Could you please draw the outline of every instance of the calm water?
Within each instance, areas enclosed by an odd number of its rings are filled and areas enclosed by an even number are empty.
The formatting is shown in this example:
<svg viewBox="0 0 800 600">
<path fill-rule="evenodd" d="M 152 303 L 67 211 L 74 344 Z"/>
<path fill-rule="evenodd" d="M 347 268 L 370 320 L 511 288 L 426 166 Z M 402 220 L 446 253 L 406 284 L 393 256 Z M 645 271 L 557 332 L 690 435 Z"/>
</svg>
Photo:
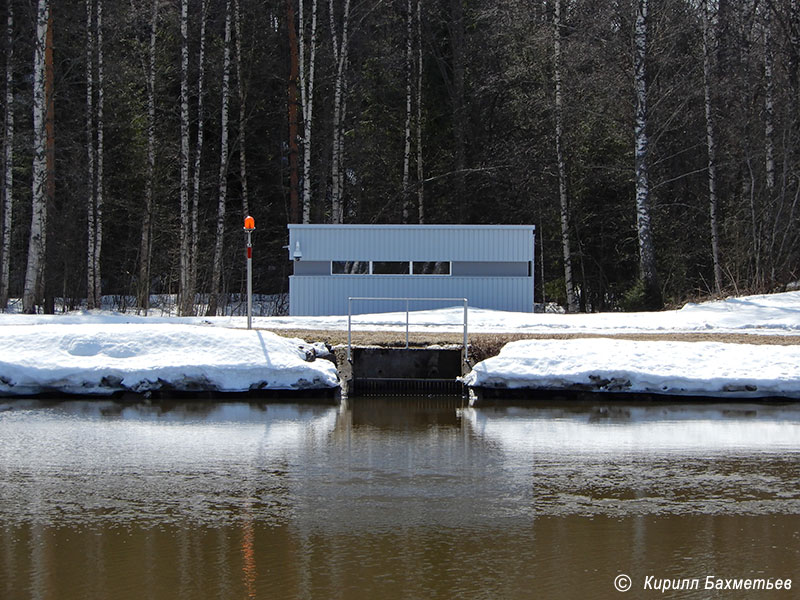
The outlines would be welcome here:
<svg viewBox="0 0 800 600">
<path fill-rule="evenodd" d="M 15 599 L 394 598 L 793 598 L 800 593 L 800 405 L 670 405 L 584 404 L 474 409 L 444 400 L 355 399 L 340 407 L 266 403 L 220 403 L 0 402 L 0 599 Z M 706 577 L 792 579 L 793 591 L 730 592 L 702 590 Z M 700 578 L 700 590 L 671 594 L 642 588 L 648 578 Z M 632 577 L 632 592 L 622 596 L 612 584 L 621 572 Z"/>
</svg>

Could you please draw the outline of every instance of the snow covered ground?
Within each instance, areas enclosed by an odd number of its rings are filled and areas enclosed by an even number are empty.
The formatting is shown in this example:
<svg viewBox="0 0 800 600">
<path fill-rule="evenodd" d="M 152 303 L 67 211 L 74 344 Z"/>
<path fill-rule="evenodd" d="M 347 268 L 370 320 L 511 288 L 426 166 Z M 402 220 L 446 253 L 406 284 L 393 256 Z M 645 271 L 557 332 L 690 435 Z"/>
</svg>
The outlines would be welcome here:
<svg viewBox="0 0 800 600">
<path fill-rule="evenodd" d="M 109 394 L 120 391 L 146 392 L 156 390 L 199 390 L 237 392 L 259 389 L 299 389 L 335 387 L 339 384 L 336 369 L 330 361 L 320 359 L 309 362 L 314 350 L 300 340 L 291 340 L 269 332 L 238 330 L 173 323 L 118 323 L 106 315 L 99 324 L 92 315 L 80 318 L 68 318 L 64 324 L 45 319 L 39 324 L 0 326 L 0 395 L 26 395 L 52 391 L 76 394 Z"/>
<path fill-rule="evenodd" d="M 590 333 L 594 334 L 696 332 L 721 333 L 749 333 L 779 335 L 800 335 L 800 291 L 777 294 L 741 297 L 700 304 L 688 304 L 678 310 L 647 313 L 603 313 L 583 314 L 517 313 L 470 308 L 468 312 L 469 329 L 470 333 Z M 54 315 L 0 314 L 0 325 L 56 323 L 60 324 L 109 323 L 176 323 L 212 325 L 228 328 L 246 328 L 246 319 L 240 316 L 208 317 L 139 316 L 108 311 L 81 311 Z M 327 330 L 347 330 L 347 315 L 314 317 L 253 317 L 253 327 L 275 330 L 296 329 Z M 410 331 L 462 331 L 463 307 L 457 307 L 411 312 Z M 404 330 L 406 316 L 403 312 L 353 315 L 353 330 Z"/>
<path fill-rule="evenodd" d="M 778 294 L 731 298 L 722 301 L 686 305 L 678 310 L 647 313 L 604 313 L 582 314 L 516 313 L 470 308 L 468 312 L 469 329 L 470 333 L 528 333 L 537 334 L 570 333 L 574 334 L 589 333 L 596 334 L 694 332 L 721 333 L 750 333 L 780 335 L 800 335 L 800 291 Z M 463 308 L 459 306 L 436 310 L 412 312 L 409 319 L 409 326 L 411 331 L 460 331 L 463 318 Z M 347 316 L 325 317 L 277 317 L 258 319 L 257 324 L 274 329 L 347 329 Z M 405 312 L 353 316 L 353 330 L 399 330 L 405 328 Z"/>
<path fill-rule="evenodd" d="M 800 398 L 800 345 L 739 344 L 716 342 L 638 341 L 604 338 L 563 340 L 523 340 L 507 344 L 498 355 L 476 365 L 464 380 L 468 385 L 491 388 L 562 389 L 744 398 L 778 396 Z M 687 305 L 680 310 L 655 313 L 564 316 L 558 319 L 560 326 L 574 319 L 575 326 L 563 328 L 564 333 L 732 333 L 762 335 L 796 336 L 800 344 L 800 291 L 780 294 L 733 298 L 722 301 Z"/>
<path fill-rule="evenodd" d="M 800 398 L 800 345 L 759 345 L 706 342 L 642 341 L 599 338 L 570 340 L 523 340 L 507 344 L 498 355 L 477 364 L 464 379 L 471 386 L 489 387 L 648 393 L 676 395 L 743 397 L 787 396 Z"/>
<path fill-rule="evenodd" d="M 465 380 L 472 385 L 507 387 L 596 389 L 600 390 L 750 397 L 773 395 L 800 397 L 800 291 L 780 294 L 743 297 L 686 306 L 679 310 L 650 313 L 605 313 L 582 315 L 515 313 L 469 309 L 469 333 L 605 334 L 640 333 L 730 333 L 783 336 L 799 342 L 789 346 L 660 341 L 648 342 L 590 338 L 562 341 L 521 341 L 510 344 L 498 356 L 478 364 Z M 56 389 L 73 393 L 98 394 L 120 390 L 183 389 L 208 389 L 238 391 L 263 388 L 290 389 L 337 386 L 337 377 L 333 364 L 324 360 L 307 361 L 308 347 L 299 340 L 287 340 L 265 331 L 247 331 L 245 317 L 143 317 L 127 314 L 85 311 L 56 315 L 0 314 L 0 394 L 26 394 Z M 347 330 L 347 316 L 324 317 L 254 317 L 255 329 Z M 410 313 L 411 331 L 461 331 L 463 308 L 457 307 Z M 404 330 L 405 312 L 353 316 L 354 330 Z"/>
</svg>

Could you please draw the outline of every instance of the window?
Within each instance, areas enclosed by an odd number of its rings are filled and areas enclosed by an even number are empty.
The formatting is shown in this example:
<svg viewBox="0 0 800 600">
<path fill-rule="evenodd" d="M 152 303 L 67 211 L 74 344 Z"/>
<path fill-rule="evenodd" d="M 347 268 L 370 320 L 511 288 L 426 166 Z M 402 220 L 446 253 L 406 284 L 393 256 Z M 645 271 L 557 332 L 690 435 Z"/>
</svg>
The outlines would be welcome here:
<svg viewBox="0 0 800 600">
<path fill-rule="evenodd" d="M 413 275 L 450 275 L 450 261 L 413 261 Z"/>
<path fill-rule="evenodd" d="M 364 275 L 369 274 L 369 261 L 333 261 L 331 264 L 331 273 L 335 275 Z"/>
<path fill-rule="evenodd" d="M 335 275 L 451 275 L 451 262 L 446 261 L 330 261 L 330 274 Z"/>
<path fill-rule="evenodd" d="M 372 273 L 378 275 L 408 275 L 410 271 L 409 268 L 411 264 L 407 261 L 373 261 L 372 266 Z"/>
</svg>

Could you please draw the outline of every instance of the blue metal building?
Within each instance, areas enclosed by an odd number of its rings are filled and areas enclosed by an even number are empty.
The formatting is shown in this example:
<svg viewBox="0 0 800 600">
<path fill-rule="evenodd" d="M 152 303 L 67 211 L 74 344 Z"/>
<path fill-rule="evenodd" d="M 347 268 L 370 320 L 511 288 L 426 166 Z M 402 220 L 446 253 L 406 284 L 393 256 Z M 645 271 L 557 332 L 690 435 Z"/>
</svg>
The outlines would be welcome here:
<svg viewBox="0 0 800 600">
<path fill-rule="evenodd" d="M 533 312 L 534 276 L 534 225 L 353 225 L 289 224 L 289 258 L 295 263 L 290 282 L 290 315 L 339 315 L 348 313 L 348 297 L 429 298 L 467 298 L 470 307 L 525 312 Z M 404 310 L 405 303 L 383 302 L 379 303 L 359 302 L 352 313 L 381 312 Z M 444 307 L 441 302 L 415 302 L 411 309 L 418 310 Z"/>
</svg>

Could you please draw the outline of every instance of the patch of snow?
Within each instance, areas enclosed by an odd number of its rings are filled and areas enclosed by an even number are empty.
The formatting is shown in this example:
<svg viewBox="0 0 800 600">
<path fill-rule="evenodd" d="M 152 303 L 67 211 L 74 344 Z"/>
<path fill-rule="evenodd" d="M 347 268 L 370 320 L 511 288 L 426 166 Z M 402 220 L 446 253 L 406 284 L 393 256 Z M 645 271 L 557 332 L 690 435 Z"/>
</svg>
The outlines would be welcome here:
<svg viewBox="0 0 800 600">
<path fill-rule="evenodd" d="M 778 335 L 800 335 L 800 291 L 768 295 L 749 296 L 697 304 L 690 303 L 678 310 L 632 313 L 555 314 L 551 313 L 520 313 L 473 308 L 468 308 L 468 331 L 472 333 L 654 333 L 674 332 L 751 333 Z M 140 316 L 134 314 L 95 310 L 53 315 L 0 314 L 0 325 L 57 323 L 61 324 L 108 323 L 169 323 L 200 324 L 228 328 L 246 328 L 246 317 L 236 316 L 206 317 Z M 253 328 L 283 330 L 288 329 L 347 330 L 347 315 L 327 316 L 253 317 Z M 409 331 L 462 331 L 463 306 L 426 311 L 412 311 L 409 316 Z M 352 330 L 405 331 L 406 312 L 352 315 Z"/>
<path fill-rule="evenodd" d="M 163 389 L 183 391 L 202 390 L 237 392 L 259 389 L 300 389 L 336 387 L 338 383 L 336 368 L 329 360 L 314 361 L 302 347 L 302 341 L 284 338 L 270 332 L 212 328 L 194 325 L 153 323 L 89 323 L 57 324 L 47 322 L 37 325 L 11 325 L 0 328 L 0 395 L 23 395 L 54 391 L 77 394 L 108 394 L 119 391 L 143 392 Z"/>
<path fill-rule="evenodd" d="M 708 342 L 637 341 L 603 338 L 567 340 L 522 340 L 507 344 L 498 355 L 478 363 L 464 379 L 468 385 L 495 388 L 566 389 L 595 391 L 738 397 L 790 396 L 800 398 L 800 345 L 757 345 Z"/>
<path fill-rule="evenodd" d="M 472 308 L 468 308 L 468 331 L 472 333 L 652 333 L 676 332 L 749 333 L 780 335 L 800 335 L 800 291 L 769 295 L 751 296 L 697 304 L 689 304 L 678 310 L 632 313 L 557 314 L 549 313 L 519 313 Z M 459 306 L 425 311 L 412 311 L 409 316 L 409 329 L 416 332 L 433 331 L 462 331 L 463 308 Z M 283 329 L 347 330 L 347 315 L 310 317 L 274 317 L 253 319 L 259 328 Z M 405 329 L 406 312 L 390 313 L 361 314 L 352 316 L 352 330 L 380 330 L 401 331 Z"/>
<path fill-rule="evenodd" d="M 282 338 L 262 330 L 347 330 L 347 316 L 303 317 L 254 317 L 254 331 L 247 331 L 245 316 L 206 317 L 143 316 L 100 310 L 51 315 L 0 314 L 0 394 L 29 394 L 51 390 L 98 395 L 120 390 L 142 391 L 159 389 L 240 391 L 263 388 L 276 389 L 320 388 L 337 386 L 336 368 L 328 360 L 315 360 L 329 352 L 324 345 Z M 800 396 L 800 346 L 782 346 L 582 339 L 565 341 L 526 341 L 510 344 L 498 356 L 478 364 L 466 378 L 470 384 L 504 387 L 558 387 L 681 394 L 741 396 Z M 647 313 L 606 313 L 584 314 L 516 313 L 469 308 L 469 333 L 596 334 L 646 333 L 741 333 L 755 335 L 800 336 L 800 290 L 778 294 L 742 297 L 685 306 L 678 310 Z M 409 313 L 411 332 L 462 332 L 463 307 Z M 353 330 L 404 331 L 406 322 L 405 312 L 353 315 Z"/>
</svg>

